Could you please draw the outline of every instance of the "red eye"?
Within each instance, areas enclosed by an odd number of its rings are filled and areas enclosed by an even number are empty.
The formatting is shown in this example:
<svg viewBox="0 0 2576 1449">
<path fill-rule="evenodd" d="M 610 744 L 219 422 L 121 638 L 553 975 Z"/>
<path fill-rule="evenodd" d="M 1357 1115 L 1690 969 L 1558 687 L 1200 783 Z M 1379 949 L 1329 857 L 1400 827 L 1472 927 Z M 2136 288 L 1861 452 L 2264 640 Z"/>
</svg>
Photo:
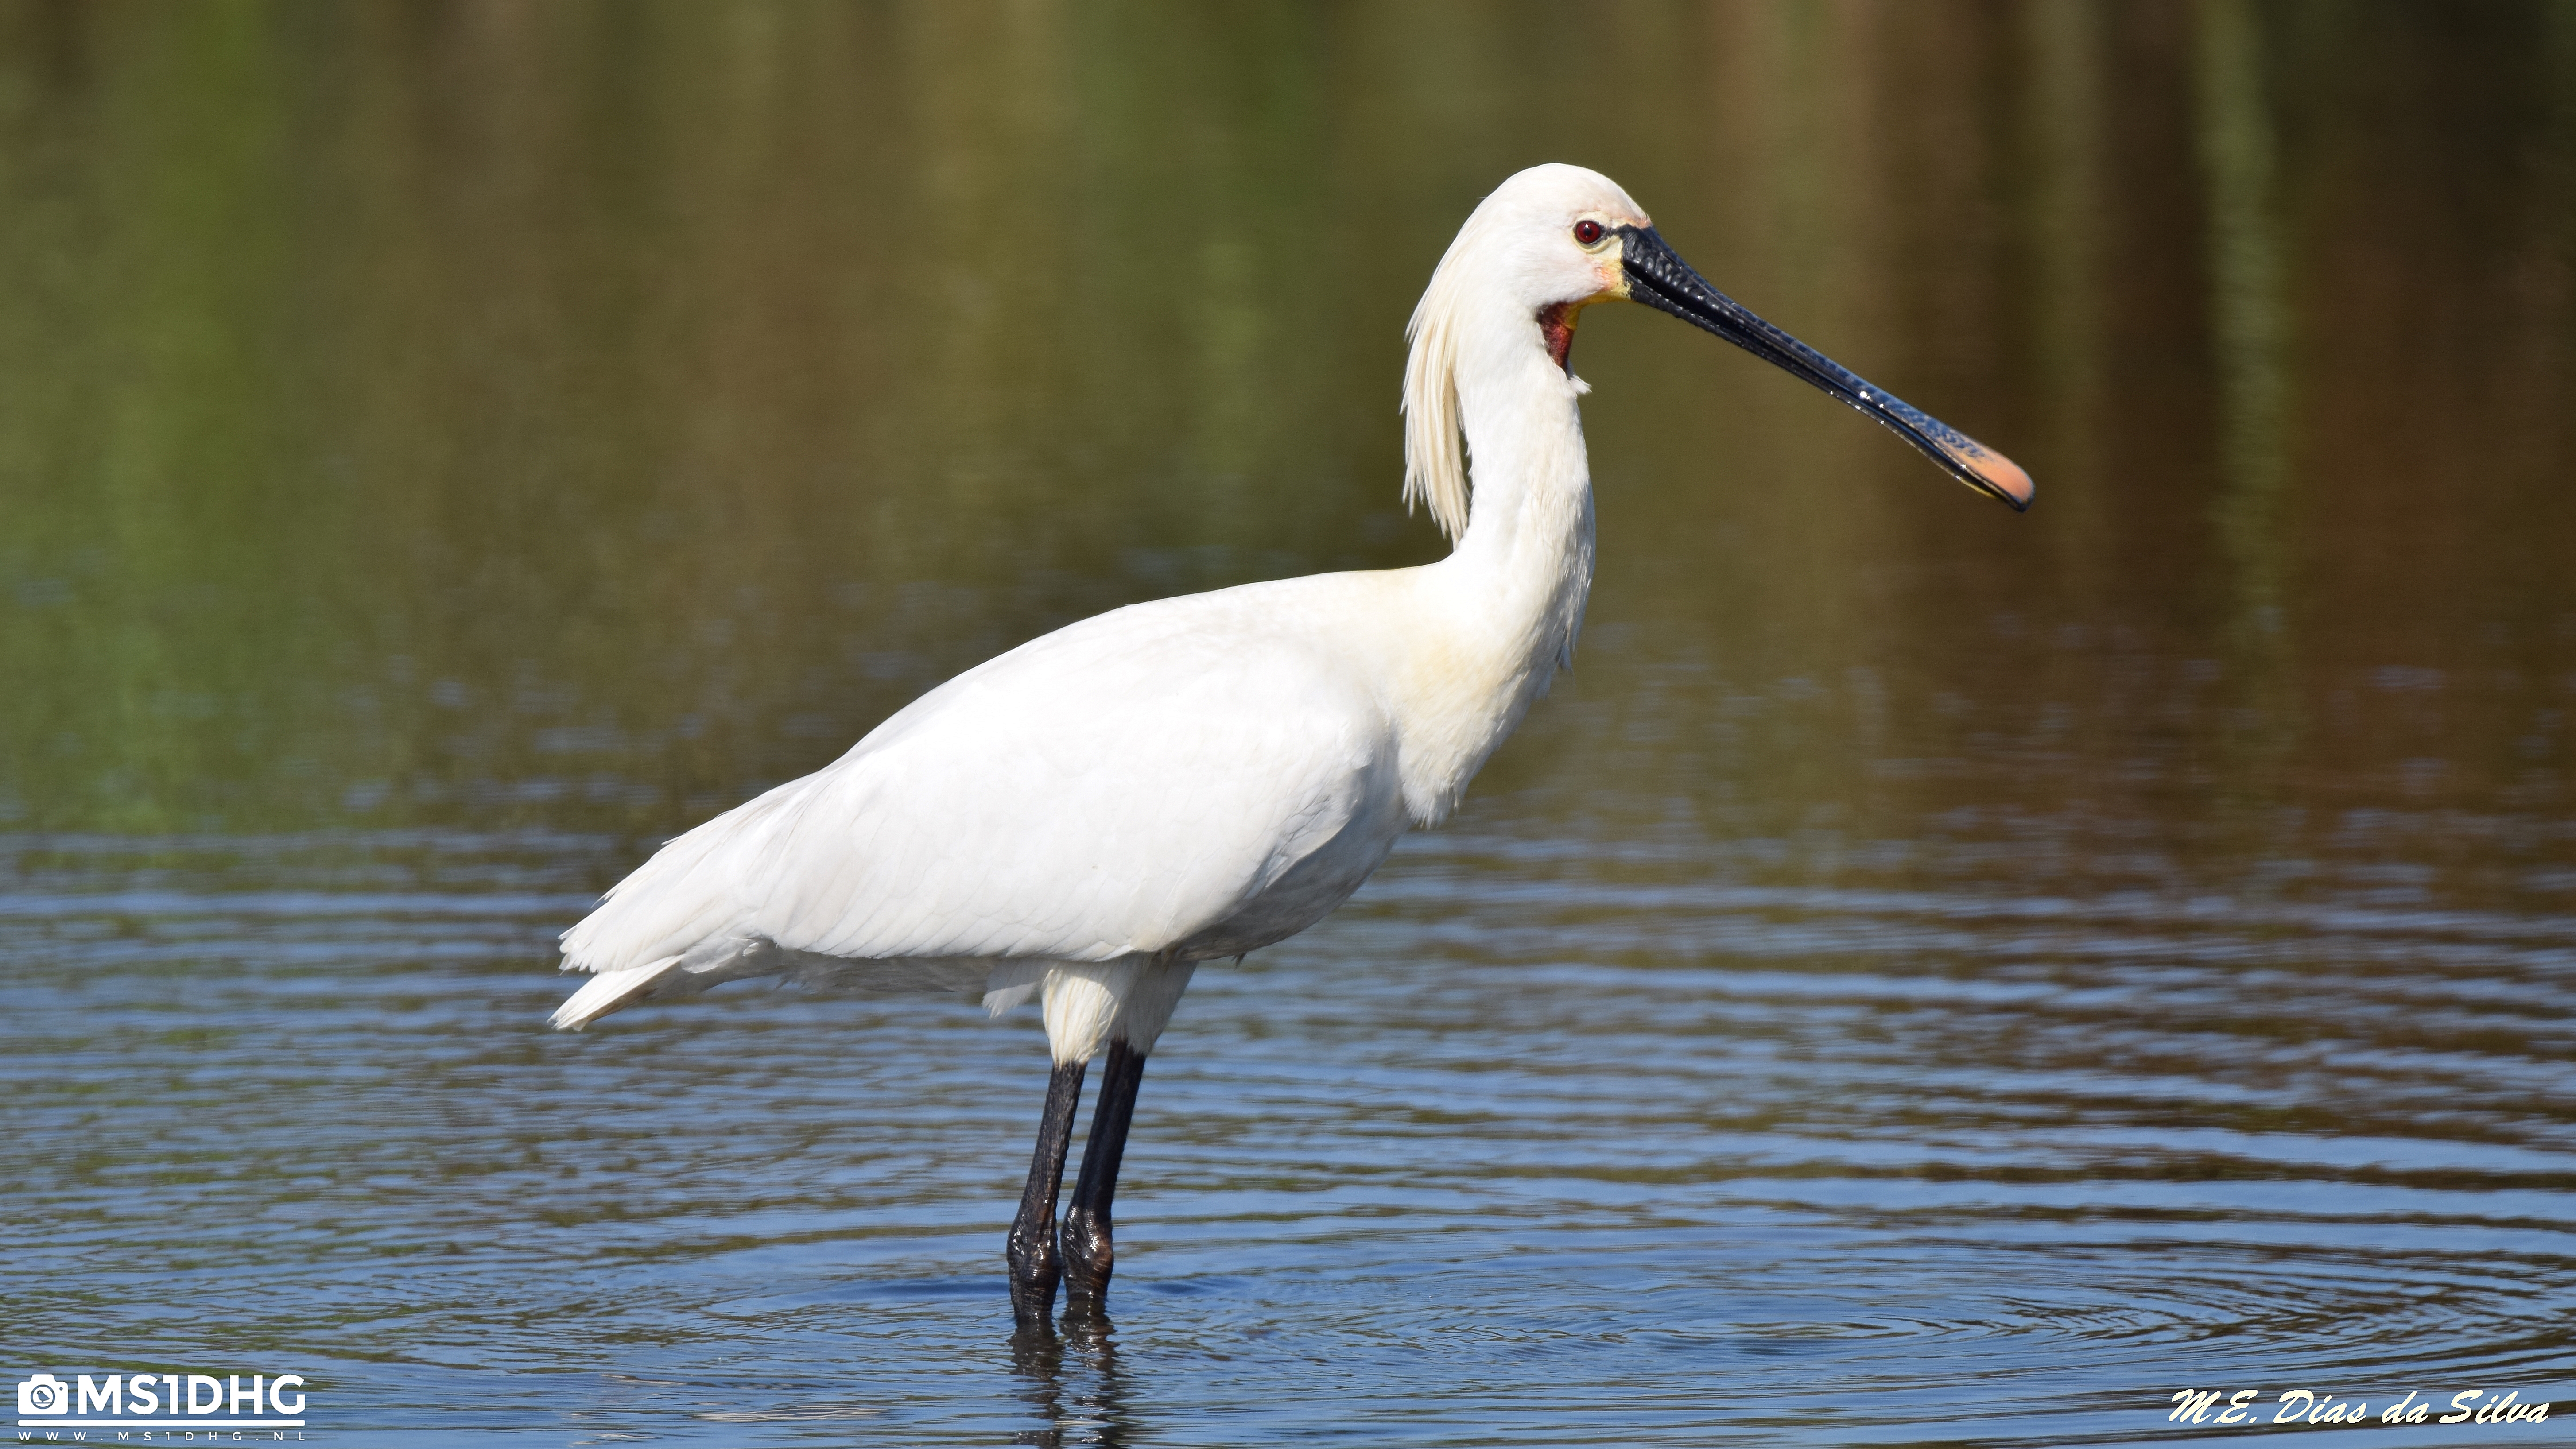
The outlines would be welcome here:
<svg viewBox="0 0 2576 1449">
<path fill-rule="evenodd" d="M 1573 234 L 1578 243 L 1587 247 L 1598 243 L 1605 234 L 1605 229 L 1598 221 L 1587 218 L 1579 221 L 1574 225 Z"/>
</svg>

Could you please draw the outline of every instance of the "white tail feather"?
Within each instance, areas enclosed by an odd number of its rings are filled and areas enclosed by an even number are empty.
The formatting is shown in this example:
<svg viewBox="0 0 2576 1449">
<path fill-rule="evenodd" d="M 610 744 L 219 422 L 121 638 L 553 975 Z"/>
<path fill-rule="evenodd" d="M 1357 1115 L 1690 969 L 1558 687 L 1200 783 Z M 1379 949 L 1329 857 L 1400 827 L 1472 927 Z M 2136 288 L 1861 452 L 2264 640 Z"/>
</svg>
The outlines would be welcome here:
<svg viewBox="0 0 2576 1449">
<path fill-rule="evenodd" d="M 579 1031 L 594 1021 L 634 1003 L 645 995 L 656 982 L 679 967 L 684 957 L 674 955 L 642 966 L 600 972 L 557 1008 L 549 1020 L 555 1029 Z"/>
<path fill-rule="evenodd" d="M 737 890 L 746 855 L 757 849 L 769 828 L 810 786 L 811 777 L 776 788 L 673 839 L 604 895 L 600 906 L 561 936 L 567 967 L 608 973 L 638 968 L 733 933 L 745 909 Z"/>
</svg>

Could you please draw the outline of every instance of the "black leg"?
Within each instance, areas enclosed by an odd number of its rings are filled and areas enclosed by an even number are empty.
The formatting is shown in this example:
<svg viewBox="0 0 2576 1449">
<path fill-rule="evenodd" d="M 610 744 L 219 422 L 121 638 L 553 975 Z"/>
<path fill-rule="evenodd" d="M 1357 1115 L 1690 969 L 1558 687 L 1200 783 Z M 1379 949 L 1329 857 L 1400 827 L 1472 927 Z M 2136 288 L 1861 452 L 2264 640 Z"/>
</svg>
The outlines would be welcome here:
<svg viewBox="0 0 2576 1449">
<path fill-rule="evenodd" d="M 1048 1325 L 1061 1272 L 1056 1243 L 1055 1205 L 1086 1064 L 1078 1061 L 1054 1067 L 1027 1183 L 1007 1243 L 1011 1296 L 1016 1320 L 1023 1329 Z"/>
<path fill-rule="evenodd" d="M 1111 1042 L 1081 1170 L 1060 1236 L 1069 1312 L 1100 1313 L 1113 1266 L 1112 1207 L 1118 1172 L 1146 1059 L 1122 1039 Z"/>
</svg>

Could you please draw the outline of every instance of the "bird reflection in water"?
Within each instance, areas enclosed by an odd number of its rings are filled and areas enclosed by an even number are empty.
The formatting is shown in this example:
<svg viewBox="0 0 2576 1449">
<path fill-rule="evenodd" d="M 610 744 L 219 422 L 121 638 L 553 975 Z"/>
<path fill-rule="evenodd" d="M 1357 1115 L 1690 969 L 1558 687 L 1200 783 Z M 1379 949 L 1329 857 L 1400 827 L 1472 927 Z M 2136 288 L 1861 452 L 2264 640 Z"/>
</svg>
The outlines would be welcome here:
<svg viewBox="0 0 2576 1449">
<path fill-rule="evenodd" d="M 1065 1318 L 1062 1335 L 1045 1323 L 1015 1331 L 1010 1341 L 1013 1374 L 1023 1383 L 1020 1392 L 1042 1425 L 1013 1435 L 1010 1443 L 1056 1449 L 1084 1446 L 1119 1449 L 1131 1442 L 1132 1429 L 1110 1322 L 1104 1315 Z"/>
</svg>

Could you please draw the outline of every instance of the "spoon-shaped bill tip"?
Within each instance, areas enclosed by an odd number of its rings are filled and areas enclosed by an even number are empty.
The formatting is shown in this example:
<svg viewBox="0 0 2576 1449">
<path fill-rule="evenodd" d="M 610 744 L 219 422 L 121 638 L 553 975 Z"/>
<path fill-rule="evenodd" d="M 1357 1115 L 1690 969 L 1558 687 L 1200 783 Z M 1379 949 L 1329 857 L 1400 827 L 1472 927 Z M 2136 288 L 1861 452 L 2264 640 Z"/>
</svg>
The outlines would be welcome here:
<svg viewBox="0 0 2576 1449">
<path fill-rule="evenodd" d="M 2020 512 L 2030 505 L 2030 474 L 2025 474 L 2020 465 L 2000 453 L 1987 453 L 1975 463 L 1968 463 L 1968 471 L 1985 480 L 1997 496 L 2012 505 L 2012 512 Z"/>
<path fill-rule="evenodd" d="M 1950 437 L 1937 439 L 1946 458 L 1963 475 L 1962 480 L 2008 504 L 2017 512 L 2027 510 L 2034 496 L 2034 484 L 2027 472 L 2008 458 L 1951 429 Z"/>
<path fill-rule="evenodd" d="M 1622 266 L 1627 298 L 1681 318 L 1776 365 L 1890 428 L 1968 486 L 2001 500 L 2019 512 L 2028 508 L 2036 491 L 2029 475 L 2012 461 L 1866 381 L 1713 288 L 1674 253 L 1650 227 L 1621 226 Z"/>
</svg>

